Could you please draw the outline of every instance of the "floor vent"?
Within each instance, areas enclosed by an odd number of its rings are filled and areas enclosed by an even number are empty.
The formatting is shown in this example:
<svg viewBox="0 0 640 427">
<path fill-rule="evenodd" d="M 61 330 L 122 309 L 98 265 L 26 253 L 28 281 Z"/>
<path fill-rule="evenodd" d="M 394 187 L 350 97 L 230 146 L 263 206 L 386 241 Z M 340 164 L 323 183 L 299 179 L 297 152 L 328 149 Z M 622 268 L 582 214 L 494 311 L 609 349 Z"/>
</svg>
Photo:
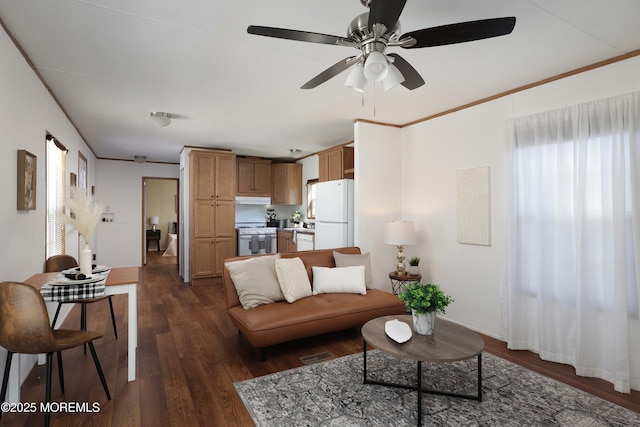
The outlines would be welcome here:
<svg viewBox="0 0 640 427">
<path fill-rule="evenodd" d="M 320 362 L 328 360 L 335 358 L 335 355 L 330 352 L 322 352 L 320 353 L 313 354 L 311 355 L 305 356 L 298 358 L 305 364 L 311 364 Z"/>
</svg>

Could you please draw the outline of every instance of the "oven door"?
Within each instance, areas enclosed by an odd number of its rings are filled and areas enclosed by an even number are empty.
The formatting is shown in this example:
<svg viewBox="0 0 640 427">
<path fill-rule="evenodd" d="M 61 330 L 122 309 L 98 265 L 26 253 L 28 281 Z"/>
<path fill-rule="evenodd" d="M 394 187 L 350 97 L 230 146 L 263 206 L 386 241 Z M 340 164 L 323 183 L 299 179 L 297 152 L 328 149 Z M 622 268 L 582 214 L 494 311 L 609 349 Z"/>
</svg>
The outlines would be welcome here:
<svg viewBox="0 0 640 427">
<path fill-rule="evenodd" d="M 247 234 L 238 234 L 238 256 L 243 256 L 265 254 L 277 253 L 277 239 L 275 235 Z"/>
</svg>

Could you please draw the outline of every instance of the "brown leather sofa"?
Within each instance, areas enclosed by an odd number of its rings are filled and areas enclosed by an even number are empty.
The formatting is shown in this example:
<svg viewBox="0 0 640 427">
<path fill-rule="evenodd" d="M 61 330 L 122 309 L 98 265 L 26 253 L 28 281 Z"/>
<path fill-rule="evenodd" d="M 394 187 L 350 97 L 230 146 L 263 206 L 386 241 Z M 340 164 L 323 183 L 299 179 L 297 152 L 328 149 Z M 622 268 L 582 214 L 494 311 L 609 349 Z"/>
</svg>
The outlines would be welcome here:
<svg viewBox="0 0 640 427">
<path fill-rule="evenodd" d="M 321 294 L 303 298 L 292 303 L 284 301 L 262 305 L 249 309 L 244 309 L 241 305 L 229 272 L 225 267 L 222 275 L 225 290 L 227 311 L 232 322 L 254 347 L 260 348 L 262 361 L 266 360 L 266 349 L 270 346 L 294 340 L 360 326 L 372 319 L 382 316 L 404 313 L 405 306 L 397 296 L 385 291 L 374 289 L 367 290 L 367 295 L 341 293 Z M 312 266 L 335 267 L 333 251 L 349 254 L 360 254 L 360 249 L 355 247 L 337 249 L 284 253 L 279 254 L 283 258 L 300 257 L 305 265 L 312 284 Z M 249 256 L 227 258 L 223 261 L 230 262 L 250 258 Z"/>
</svg>

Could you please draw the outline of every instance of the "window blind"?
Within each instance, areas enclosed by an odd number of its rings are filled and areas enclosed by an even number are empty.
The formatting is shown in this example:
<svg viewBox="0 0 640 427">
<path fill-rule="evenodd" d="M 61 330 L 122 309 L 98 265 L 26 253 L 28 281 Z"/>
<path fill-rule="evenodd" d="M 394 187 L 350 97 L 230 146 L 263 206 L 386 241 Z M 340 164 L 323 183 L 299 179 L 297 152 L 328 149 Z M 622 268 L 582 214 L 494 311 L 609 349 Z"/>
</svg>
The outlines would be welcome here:
<svg viewBox="0 0 640 427">
<path fill-rule="evenodd" d="M 65 253 L 65 230 L 64 223 L 62 219 L 65 209 L 65 182 L 66 156 L 67 150 L 60 142 L 50 135 L 47 135 L 46 142 L 46 155 L 47 159 L 46 182 L 46 258 Z"/>
</svg>

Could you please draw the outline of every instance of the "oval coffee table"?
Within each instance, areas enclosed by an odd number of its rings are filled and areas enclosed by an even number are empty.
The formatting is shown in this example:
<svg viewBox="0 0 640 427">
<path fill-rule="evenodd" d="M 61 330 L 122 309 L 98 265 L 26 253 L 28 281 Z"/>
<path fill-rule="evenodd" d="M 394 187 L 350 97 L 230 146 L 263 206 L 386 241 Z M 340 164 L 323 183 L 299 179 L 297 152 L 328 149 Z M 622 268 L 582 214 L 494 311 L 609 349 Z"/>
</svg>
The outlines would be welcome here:
<svg viewBox="0 0 640 427">
<path fill-rule="evenodd" d="M 482 401 L 481 355 L 484 348 L 484 340 L 480 335 L 460 325 L 441 319 L 436 319 L 436 325 L 433 335 L 419 335 L 414 332 L 410 340 L 404 343 L 398 343 L 385 334 L 385 323 L 390 320 L 397 319 L 406 323 L 413 329 L 412 315 L 393 315 L 380 317 L 369 321 L 362 327 L 364 371 L 364 383 L 416 390 L 418 394 L 418 406 L 417 411 L 418 425 L 422 426 L 422 392 Z M 469 359 L 477 356 L 478 365 L 477 374 L 477 395 L 467 395 L 443 391 L 422 388 L 422 362 L 451 362 Z M 374 381 L 367 378 L 367 343 L 384 352 L 399 357 L 417 361 L 417 386 Z"/>
</svg>

